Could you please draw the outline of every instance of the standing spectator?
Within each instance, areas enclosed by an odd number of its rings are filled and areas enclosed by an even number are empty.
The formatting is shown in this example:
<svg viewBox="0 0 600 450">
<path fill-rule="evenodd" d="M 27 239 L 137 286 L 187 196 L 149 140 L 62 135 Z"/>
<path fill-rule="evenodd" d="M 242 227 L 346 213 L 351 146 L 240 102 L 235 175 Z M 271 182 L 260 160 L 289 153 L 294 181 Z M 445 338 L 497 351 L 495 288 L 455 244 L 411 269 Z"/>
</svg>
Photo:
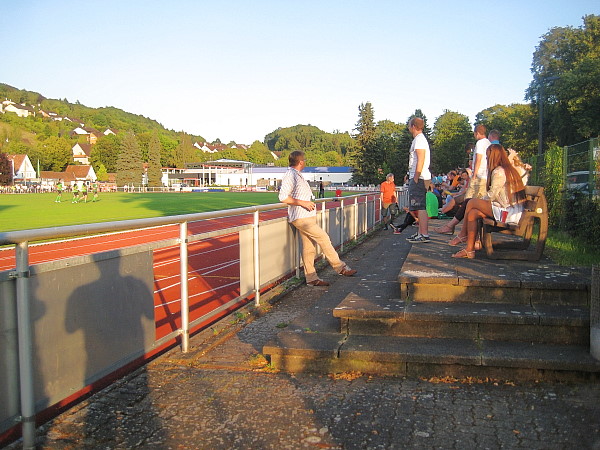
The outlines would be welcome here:
<svg viewBox="0 0 600 450">
<path fill-rule="evenodd" d="M 409 211 L 417 211 L 419 226 L 419 231 L 407 239 L 411 243 L 423 243 L 430 242 L 428 231 L 428 216 L 426 208 L 426 194 L 431 181 L 431 175 L 429 170 L 430 158 L 430 151 L 428 142 L 423 134 L 424 124 L 424 120 L 418 117 L 413 117 L 408 124 L 408 128 L 413 137 L 409 153 Z"/>
<path fill-rule="evenodd" d="M 57 196 L 55 200 L 55 202 L 61 203 L 61 200 L 63 188 L 62 179 L 59 179 L 59 180 L 56 186 L 57 192 Z"/>
<path fill-rule="evenodd" d="M 319 186 L 319 198 L 325 198 L 324 185 L 321 176 Z"/>
<path fill-rule="evenodd" d="M 391 205 L 396 204 L 397 201 L 394 180 L 394 175 L 390 173 L 386 175 L 386 180 L 380 184 L 380 197 L 382 205 L 382 209 L 381 212 L 385 230 L 388 230 L 388 224 L 393 220 L 390 208 Z"/>
<path fill-rule="evenodd" d="M 500 140 L 499 142 L 500 137 L 500 133 L 499 131 L 494 129 L 495 130 L 491 130 L 488 135 L 488 139 L 490 142 L 490 144 L 500 144 Z"/>
<path fill-rule="evenodd" d="M 302 255 L 306 280 L 307 284 L 313 286 L 328 286 L 329 282 L 319 279 L 314 266 L 314 261 L 316 254 L 315 244 L 319 245 L 328 261 L 335 271 L 344 276 L 352 276 L 357 272 L 341 261 L 327 234 L 316 222 L 316 204 L 312 201 L 314 197 L 310 186 L 301 174 L 305 166 L 305 156 L 303 151 L 293 151 L 289 156 L 289 167 L 283 178 L 279 195 L 279 200 L 288 205 L 288 221 L 299 231 L 302 241 Z"/>
<path fill-rule="evenodd" d="M 486 127 L 480 124 L 475 127 L 474 132 L 474 136 L 477 141 L 475 147 L 475 152 L 472 169 L 473 171 L 471 180 L 465 196 L 467 199 L 474 198 L 483 198 L 487 192 L 487 159 L 486 154 L 487 148 L 491 145 L 490 141 L 486 138 Z"/>
</svg>

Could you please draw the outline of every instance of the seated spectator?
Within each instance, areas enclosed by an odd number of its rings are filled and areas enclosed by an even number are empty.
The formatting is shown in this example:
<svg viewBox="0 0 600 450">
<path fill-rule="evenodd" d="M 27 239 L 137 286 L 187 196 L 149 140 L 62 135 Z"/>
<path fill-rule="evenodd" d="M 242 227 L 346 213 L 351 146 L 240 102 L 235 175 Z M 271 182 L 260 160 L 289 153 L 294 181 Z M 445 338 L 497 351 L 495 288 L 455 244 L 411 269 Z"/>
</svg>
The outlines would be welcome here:
<svg viewBox="0 0 600 450">
<path fill-rule="evenodd" d="M 438 218 L 438 210 L 440 207 L 440 203 L 441 197 L 439 197 L 433 192 L 433 188 L 430 184 L 428 190 L 426 193 L 426 208 L 429 218 Z"/>
<path fill-rule="evenodd" d="M 406 214 L 404 221 L 400 226 L 396 226 L 392 223 L 390 223 L 394 231 L 394 234 L 401 234 L 403 230 L 409 226 L 418 222 L 418 218 L 416 216 L 416 211 L 411 212 L 407 207 L 403 208 Z"/>
<path fill-rule="evenodd" d="M 475 255 L 475 250 L 481 248 L 480 241 L 478 244 L 479 230 L 479 219 L 488 217 L 509 223 L 518 223 L 523 210 L 523 202 L 525 198 L 525 188 L 520 176 L 509 160 L 506 150 L 499 144 L 491 144 L 486 151 L 488 164 L 487 193 L 483 199 L 471 199 L 468 204 L 465 215 L 466 223 L 461 232 L 462 236 L 457 236 L 460 242 L 466 242 L 466 246 L 451 257 L 472 259 Z"/>
<path fill-rule="evenodd" d="M 441 227 L 435 228 L 434 231 L 441 234 L 454 234 L 455 226 L 462 220 L 466 206 L 465 201 L 465 195 L 468 185 L 470 177 L 470 169 L 462 169 L 460 177 L 461 182 L 459 183 L 460 189 L 458 192 L 453 193 L 449 191 L 446 191 L 446 201 L 440 212 L 446 215 L 454 217 L 449 223 Z"/>
<path fill-rule="evenodd" d="M 452 190 L 456 189 L 456 186 L 458 182 L 457 176 L 457 172 L 454 170 L 452 170 L 447 173 L 446 178 L 446 179 L 443 183 L 442 188 L 448 190 Z"/>
<path fill-rule="evenodd" d="M 515 168 L 521 177 L 524 185 L 527 185 L 528 181 L 529 174 L 532 168 L 532 166 L 526 163 L 522 162 L 517 152 L 514 149 L 510 148 L 508 150 L 508 158 L 511 163 Z"/>
<path fill-rule="evenodd" d="M 457 211 L 455 212 L 454 217 L 450 222 L 442 227 L 434 228 L 434 231 L 441 234 L 446 234 L 453 235 L 456 227 L 463 219 L 470 199 L 466 199 L 462 203 Z M 507 151 L 508 159 L 520 175 L 524 185 L 527 185 L 529 173 L 531 170 L 531 166 L 521 161 L 516 151 L 510 149 Z M 465 237 L 464 233 L 463 235 L 454 238 L 447 243 L 453 247 L 465 241 L 460 239 Z M 466 171 L 470 172 L 470 169 L 463 169 Z M 463 230 L 466 234 L 466 231 L 463 226 Z M 469 174 L 464 176 L 467 177 L 471 175 Z"/>
</svg>

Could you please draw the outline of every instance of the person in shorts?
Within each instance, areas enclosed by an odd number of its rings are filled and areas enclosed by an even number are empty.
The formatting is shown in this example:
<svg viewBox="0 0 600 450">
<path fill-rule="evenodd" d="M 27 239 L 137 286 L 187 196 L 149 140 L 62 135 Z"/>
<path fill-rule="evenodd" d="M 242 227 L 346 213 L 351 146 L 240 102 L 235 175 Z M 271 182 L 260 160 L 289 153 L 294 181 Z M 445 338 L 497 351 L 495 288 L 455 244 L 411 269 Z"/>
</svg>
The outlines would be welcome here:
<svg viewBox="0 0 600 450">
<path fill-rule="evenodd" d="M 431 182 L 431 174 L 429 170 L 430 160 L 430 150 L 428 142 L 423 133 L 424 125 L 424 119 L 417 117 L 412 117 L 408 124 L 408 128 L 413 137 L 409 154 L 409 184 L 408 188 L 409 198 L 409 210 L 417 212 L 419 227 L 418 232 L 406 239 L 412 243 L 425 243 L 430 242 L 428 230 L 428 214 L 426 208 L 426 194 Z"/>
<path fill-rule="evenodd" d="M 487 149 L 491 144 L 490 140 L 486 136 L 487 130 L 485 126 L 481 124 L 474 127 L 474 138 L 476 139 L 475 150 L 472 169 L 473 173 L 465 196 L 466 199 L 475 198 L 483 198 L 487 192 L 487 159 L 486 155 Z"/>
<path fill-rule="evenodd" d="M 61 200 L 63 189 L 62 179 L 59 179 L 59 180 L 56 186 L 57 194 L 57 198 L 56 196 L 55 202 L 60 203 L 61 201 Z"/>
<path fill-rule="evenodd" d="M 390 173 L 386 175 L 386 180 L 380 184 L 380 198 L 382 207 L 381 211 L 382 217 L 382 221 L 384 225 L 384 229 L 388 231 L 388 225 L 391 225 L 391 221 L 393 220 L 391 209 L 390 207 L 396 204 L 397 202 L 394 179 L 394 175 Z"/>
</svg>

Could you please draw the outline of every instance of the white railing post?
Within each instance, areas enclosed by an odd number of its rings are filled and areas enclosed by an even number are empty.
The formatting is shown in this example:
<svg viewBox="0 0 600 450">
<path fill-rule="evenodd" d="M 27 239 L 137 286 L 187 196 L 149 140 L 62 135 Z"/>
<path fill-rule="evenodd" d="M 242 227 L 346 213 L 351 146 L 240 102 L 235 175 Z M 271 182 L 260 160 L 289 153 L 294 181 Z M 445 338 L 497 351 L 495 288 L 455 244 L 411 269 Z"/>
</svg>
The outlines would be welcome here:
<svg viewBox="0 0 600 450">
<path fill-rule="evenodd" d="M 253 246 L 254 268 L 254 281 L 255 303 L 256 306 L 259 306 L 260 302 L 260 277 L 259 238 L 259 212 L 260 211 L 256 210 L 253 215 Z"/>
<path fill-rule="evenodd" d="M 354 200 L 354 234 L 353 239 L 355 242 L 358 236 L 358 197 L 355 197 Z"/>
<path fill-rule="evenodd" d="M 341 244 L 340 247 L 340 251 L 343 252 L 344 248 L 344 201 L 342 197 L 340 200 L 340 208 L 341 212 L 340 223 L 340 240 Z"/>
<path fill-rule="evenodd" d="M 367 234 L 368 230 L 368 225 L 369 205 L 369 197 L 368 195 L 364 197 L 364 204 L 363 225 L 363 231 L 365 235 Z"/>
<path fill-rule="evenodd" d="M 21 405 L 21 414 L 23 445 L 23 449 L 34 449 L 36 432 L 35 423 L 35 406 L 33 364 L 33 336 L 31 318 L 31 308 L 29 282 L 29 275 L 28 241 L 16 244 L 16 271 L 13 275 L 16 279 L 18 336 L 19 370 Z"/>
<path fill-rule="evenodd" d="M 187 245 L 188 241 L 187 234 L 188 229 L 186 220 L 180 223 L 180 236 L 179 240 L 180 248 L 180 280 L 181 302 L 181 348 L 184 353 L 188 352 L 189 346 L 189 308 L 188 285 L 188 249 Z"/>
</svg>

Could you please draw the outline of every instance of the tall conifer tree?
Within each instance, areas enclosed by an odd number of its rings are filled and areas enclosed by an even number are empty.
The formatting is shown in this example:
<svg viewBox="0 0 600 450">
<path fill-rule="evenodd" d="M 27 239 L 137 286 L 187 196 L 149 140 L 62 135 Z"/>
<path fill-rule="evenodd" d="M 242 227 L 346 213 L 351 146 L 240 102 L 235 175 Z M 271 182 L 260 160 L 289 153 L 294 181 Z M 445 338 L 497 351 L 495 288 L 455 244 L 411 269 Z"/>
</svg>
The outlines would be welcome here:
<svg viewBox="0 0 600 450">
<path fill-rule="evenodd" d="M 121 151 L 117 163 L 116 181 L 118 186 L 134 184 L 133 185 L 138 186 L 142 184 L 143 170 L 140 147 L 136 137 L 132 132 L 127 132 L 123 138 L 121 146 Z"/>
<path fill-rule="evenodd" d="M 356 164 L 356 171 L 353 176 L 353 180 L 357 183 L 364 184 L 377 184 L 379 179 L 379 171 L 382 161 L 381 154 L 377 145 L 376 126 L 374 118 L 374 111 L 370 102 L 359 105 L 359 119 L 354 130 L 357 132 L 354 136 L 357 143 L 357 150 L 354 156 Z"/>
<path fill-rule="evenodd" d="M 148 185 L 151 187 L 162 187 L 161 152 L 161 144 L 157 134 L 155 131 L 150 140 L 148 150 L 148 170 L 147 174 L 148 178 Z"/>
</svg>

